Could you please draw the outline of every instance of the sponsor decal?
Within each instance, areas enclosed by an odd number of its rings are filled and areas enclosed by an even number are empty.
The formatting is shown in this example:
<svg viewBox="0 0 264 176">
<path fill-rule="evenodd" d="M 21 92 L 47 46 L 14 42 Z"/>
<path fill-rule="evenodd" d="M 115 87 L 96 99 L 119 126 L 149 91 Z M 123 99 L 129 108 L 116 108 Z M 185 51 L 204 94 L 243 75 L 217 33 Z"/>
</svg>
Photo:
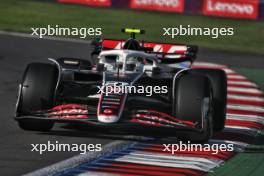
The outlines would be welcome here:
<svg viewBox="0 0 264 176">
<path fill-rule="evenodd" d="M 131 8 L 135 9 L 152 10 L 160 11 L 173 12 L 178 12 L 182 13 L 184 10 L 184 4 L 185 0 L 131 0 L 130 5 Z"/>
<path fill-rule="evenodd" d="M 57 0 L 58 2 L 65 3 L 74 3 L 87 5 L 92 6 L 110 7 L 112 4 L 112 0 Z"/>
<path fill-rule="evenodd" d="M 203 10 L 203 14 L 206 15 L 218 16 L 229 17 L 241 18 L 252 19 L 257 19 L 258 17 L 258 12 L 259 0 L 204 0 Z"/>
<path fill-rule="evenodd" d="M 48 117 L 53 118 L 77 119 L 84 118 L 88 118 L 88 110 L 85 106 L 76 104 L 62 104 L 64 105 L 60 105 L 56 106 L 48 111 Z"/>
<path fill-rule="evenodd" d="M 153 51 L 156 52 L 161 52 L 175 54 L 183 54 L 187 51 L 187 47 L 186 45 L 172 44 L 157 43 L 149 42 L 144 42 L 143 48 L 144 47 L 149 48 L 153 48 Z M 107 40 L 107 39 L 102 42 L 103 49 L 122 49 L 125 43 L 125 41 L 121 40 Z"/>
</svg>

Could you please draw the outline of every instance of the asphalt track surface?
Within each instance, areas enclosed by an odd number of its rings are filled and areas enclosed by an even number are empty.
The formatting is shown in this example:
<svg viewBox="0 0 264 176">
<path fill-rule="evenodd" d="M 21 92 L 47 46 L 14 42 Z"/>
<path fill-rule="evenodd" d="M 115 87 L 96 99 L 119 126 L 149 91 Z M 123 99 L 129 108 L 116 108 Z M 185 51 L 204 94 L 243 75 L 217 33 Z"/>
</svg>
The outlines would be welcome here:
<svg viewBox="0 0 264 176">
<path fill-rule="evenodd" d="M 21 79 L 24 70 L 27 64 L 31 62 L 46 62 L 49 57 L 55 58 L 58 57 L 70 57 L 89 58 L 90 56 L 91 47 L 87 43 L 83 43 L 64 41 L 47 40 L 41 39 L 20 37 L 4 35 L 0 35 L 0 110 L 0 115 L 1 119 L 0 128 L 0 171 L 1 175 L 21 175 L 68 158 L 78 154 L 77 152 L 51 152 L 41 155 L 36 152 L 31 152 L 31 144 L 43 143 L 47 143 L 47 141 L 63 143 L 90 144 L 100 144 L 104 145 L 116 140 L 123 140 L 122 136 L 98 134 L 80 131 L 80 132 L 73 129 L 68 129 L 66 125 L 59 124 L 49 133 L 29 132 L 19 129 L 13 118 L 18 83 Z M 264 68 L 263 56 L 259 55 L 243 54 L 228 52 L 224 52 L 211 50 L 201 49 L 197 59 L 200 61 L 209 61 L 228 65 L 232 67 Z"/>
</svg>

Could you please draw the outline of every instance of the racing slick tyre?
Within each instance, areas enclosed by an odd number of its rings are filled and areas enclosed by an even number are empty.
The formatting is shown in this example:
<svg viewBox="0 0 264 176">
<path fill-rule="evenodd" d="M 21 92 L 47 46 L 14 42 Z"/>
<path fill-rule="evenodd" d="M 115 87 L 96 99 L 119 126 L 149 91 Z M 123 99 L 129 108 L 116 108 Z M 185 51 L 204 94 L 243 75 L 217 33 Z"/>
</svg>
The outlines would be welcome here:
<svg viewBox="0 0 264 176">
<path fill-rule="evenodd" d="M 227 92 L 227 78 L 226 74 L 223 70 L 211 69 L 194 69 L 195 72 L 205 74 L 209 79 L 211 83 L 213 91 L 213 116 L 214 130 L 215 132 L 223 130 L 225 125 L 226 115 Z"/>
<path fill-rule="evenodd" d="M 206 142 L 212 137 L 213 133 L 213 127 L 211 110 L 212 102 L 212 96 L 211 85 L 209 80 L 206 76 L 198 74 L 187 74 L 182 76 L 177 80 L 175 88 L 174 116 L 178 118 L 184 120 L 195 122 L 198 124 L 197 128 L 201 128 L 201 132 L 186 132 L 182 139 L 198 142 Z"/>
<path fill-rule="evenodd" d="M 30 112 L 52 108 L 54 104 L 54 94 L 57 82 L 58 76 L 58 70 L 55 65 L 44 63 L 30 63 L 27 67 L 23 76 L 21 87 L 21 90 L 18 102 L 17 109 L 17 115 L 26 115 L 30 114 Z M 49 121 L 34 119 L 18 119 L 19 127 L 25 130 L 40 131 L 48 131 L 52 128 L 54 123 Z"/>
</svg>

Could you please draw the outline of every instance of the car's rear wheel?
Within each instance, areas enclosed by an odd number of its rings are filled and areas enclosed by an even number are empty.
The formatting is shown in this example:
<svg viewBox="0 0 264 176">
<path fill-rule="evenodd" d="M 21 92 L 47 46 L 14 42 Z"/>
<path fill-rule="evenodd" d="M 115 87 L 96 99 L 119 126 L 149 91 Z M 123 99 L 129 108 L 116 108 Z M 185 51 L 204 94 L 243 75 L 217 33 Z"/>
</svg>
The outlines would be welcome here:
<svg viewBox="0 0 264 176">
<path fill-rule="evenodd" d="M 174 114 L 176 118 L 189 121 L 196 122 L 200 125 L 198 127 L 202 129 L 201 132 L 187 132 L 185 136 L 183 136 L 184 139 L 193 141 L 202 142 L 208 141 L 211 137 L 213 133 L 213 128 L 211 112 L 212 96 L 211 85 L 209 79 L 205 76 L 197 74 L 187 74 L 180 77 L 176 82 L 175 93 L 174 110 Z"/>
<path fill-rule="evenodd" d="M 55 65 L 43 63 L 30 63 L 27 67 L 23 77 L 21 85 L 20 94 L 17 106 L 17 116 L 23 116 L 30 115 L 31 112 L 48 109 L 54 106 L 54 95 L 58 78 L 58 70 Z M 44 120 L 32 119 L 22 119 L 18 119 L 19 127 L 25 130 L 42 131 L 49 131 L 53 126 L 53 122 L 48 121 Z"/>
</svg>

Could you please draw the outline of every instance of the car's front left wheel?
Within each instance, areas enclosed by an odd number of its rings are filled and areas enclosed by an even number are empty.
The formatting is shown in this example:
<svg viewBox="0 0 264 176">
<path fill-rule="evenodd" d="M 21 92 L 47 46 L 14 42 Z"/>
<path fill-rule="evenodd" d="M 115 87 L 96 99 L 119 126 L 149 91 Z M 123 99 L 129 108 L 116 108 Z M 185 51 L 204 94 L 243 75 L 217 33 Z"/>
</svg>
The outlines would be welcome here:
<svg viewBox="0 0 264 176">
<path fill-rule="evenodd" d="M 211 114 L 212 102 L 212 92 L 210 80 L 205 76 L 201 74 L 193 74 L 187 73 L 179 78 L 176 82 L 174 102 L 174 116 L 180 119 L 194 122 L 198 124 L 198 128 L 202 130 L 199 132 L 186 132 L 183 138 L 191 141 L 200 142 L 206 142 L 212 137 L 213 133 L 212 112 Z"/>
</svg>

